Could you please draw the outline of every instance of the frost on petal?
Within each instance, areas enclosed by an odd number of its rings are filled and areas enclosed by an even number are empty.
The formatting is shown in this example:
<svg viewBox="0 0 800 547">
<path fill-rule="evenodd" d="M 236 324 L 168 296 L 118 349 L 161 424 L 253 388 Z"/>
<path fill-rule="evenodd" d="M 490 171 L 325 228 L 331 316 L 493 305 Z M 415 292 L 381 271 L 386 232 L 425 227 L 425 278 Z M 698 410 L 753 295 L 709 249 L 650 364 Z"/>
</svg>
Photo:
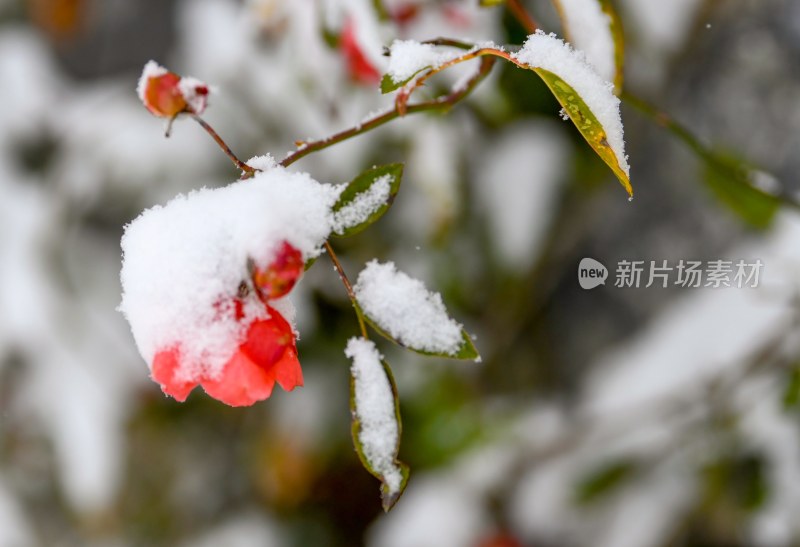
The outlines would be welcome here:
<svg viewBox="0 0 800 547">
<path fill-rule="evenodd" d="M 208 395 L 231 406 L 249 406 L 270 396 L 272 392 L 275 380 L 267 371 L 252 360 L 248 355 L 241 351 L 237 351 L 226 364 L 218 378 L 213 380 L 204 380 L 201 385 Z"/>
<path fill-rule="evenodd" d="M 137 85 L 137 94 L 140 100 L 144 103 L 146 103 L 146 99 L 145 94 L 149 80 L 152 78 L 156 78 L 164 75 L 168 73 L 168 70 L 152 60 L 149 60 L 145 65 Z"/>
<path fill-rule="evenodd" d="M 588 60 L 594 67 L 600 76 L 609 81 L 614 81 L 616 72 L 615 57 L 615 45 L 611 29 L 612 21 L 609 15 L 603 11 L 600 0 L 557 0 L 557 6 L 564 22 L 566 35 L 575 48 L 585 53 Z"/>
<path fill-rule="evenodd" d="M 180 79 L 178 86 L 180 92 L 187 104 L 190 111 L 198 115 L 203 113 L 207 105 L 210 90 L 208 85 L 201 81 L 191 77 L 184 77 Z"/>
<path fill-rule="evenodd" d="M 351 338 L 348 343 L 344 354 L 352 360 L 351 373 L 353 380 L 353 409 L 356 426 L 354 433 L 358 450 L 369 470 L 384 482 L 384 503 L 392 503 L 400 493 L 405 481 L 403 469 L 396 459 L 399 443 L 400 427 L 398 422 L 394 390 L 383 364 L 381 356 L 372 341 L 361 338 Z"/>
<path fill-rule="evenodd" d="M 121 275 L 123 291 L 120 309 L 128 320 L 140 353 L 151 366 L 157 353 L 172 348 L 180 348 L 181 357 L 175 371 L 177 380 L 197 383 L 209 378 L 219 378 L 228 362 L 247 338 L 248 329 L 255 321 L 267 319 L 271 314 L 253 290 L 247 290 L 252 267 L 267 268 L 275 259 L 283 243 L 287 243 L 302 254 L 304 260 L 316 256 L 331 230 L 331 207 L 340 194 L 336 188 L 318 183 L 304 173 L 291 173 L 281 168 L 255 174 L 252 179 L 217 189 L 205 189 L 175 198 L 165 206 L 148 209 L 127 226 L 122 240 L 123 260 Z"/>
<path fill-rule="evenodd" d="M 149 61 L 144 68 L 137 85 L 137 94 L 144 105 L 153 115 L 164 117 L 173 117 L 183 112 L 188 112 L 200 114 L 205 110 L 210 90 L 207 84 L 191 77 L 182 77 L 157 64 L 153 61 Z"/>
<path fill-rule="evenodd" d="M 359 305 L 368 317 L 399 342 L 413 349 L 437 354 L 456 355 L 464 342 L 461 325 L 448 316 L 440 294 L 429 292 L 421 281 L 412 278 L 396 269 L 393 262 L 382 264 L 373 259 L 359 275 L 354 291 Z"/>
<path fill-rule="evenodd" d="M 152 364 L 152 377 L 161 387 L 164 393 L 171 396 L 180 402 L 185 401 L 191 391 L 197 386 L 196 382 L 182 380 L 179 376 L 181 355 L 179 350 L 175 348 L 171 348 L 157 353 Z"/>
<path fill-rule="evenodd" d="M 511 56 L 517 61 L 533 68 L 539 68 L 556 75 L 569 85 L 582 99 L 597 119 L 604 131 L 608 145 L 613 152 L 620 169 L 627 177 L 630 171 L 625 151 L 622 120 L 620 114 L 620 100 L 613 94 L 613 84 L 603 79 L 587 61 L 584 54 L 575 51 L 567 44 L 553 35 L 548 35 L 538 31 L 528 37 L 522 49 Z"/>
<path fill-rule="evenodd" d="M 384 175 L 376 180 L 367 190 L 357 194 L 355 198 L 345 206 L 334 213 L 333 226 L 333 231 L 339 233 L 343 232 L 349 228 L 358 225 L 367 221 L 371 215 L 388 202 L 391 195 L 391 187 L 392 177 L 389 175 Z"/>
<path fill-rule="evenodd" d="M 412 40 L 396 40 L 390 47 L 389 67 L 386 72 L 397 85 L 406 81 L 425 68 L 437 69 L 445 63 L 457 57 L 461 52 L 442 50 L 430 44 L 425 44 Z"/>
</svg>

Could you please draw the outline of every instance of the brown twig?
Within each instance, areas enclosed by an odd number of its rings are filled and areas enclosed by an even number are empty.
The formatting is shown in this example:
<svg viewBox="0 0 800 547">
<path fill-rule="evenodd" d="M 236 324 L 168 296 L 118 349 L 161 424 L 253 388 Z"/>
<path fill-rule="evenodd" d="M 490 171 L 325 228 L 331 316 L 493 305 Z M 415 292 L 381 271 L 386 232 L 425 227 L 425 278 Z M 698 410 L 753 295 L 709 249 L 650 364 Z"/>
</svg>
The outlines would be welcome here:
<svg viewBox="0 0 800 547">
<path fill-rule="evenodd" d="M 303 143 L 300 147 L 281 161 L 280 165 L 285 167 L 312 153 L 323 149 L 376 128 L 402 115 L 396 105 L 395 108 L 371 118 L 355 126 L 320 140 Z M 406 114 L 428 111 L 447 110 L 467 96 L 489 73 L 494 63 L 494 59 L 490 57 L 483 57 L 478 72 L 461 88 L 452 90 L 449 94 L 438 98 L 406 106 Z"/>
<path fill-rule="evenodd" d="M 256 169 L 243 162 L 236 156 L 225 142 L 213 128 L 199 116 L 195 114 L 191 114 L 191 116 L 214 140 L 222 150 L 236 166 L 238 168 L 247 176 L 251 176 L 255 173 Z"/>
<path fill-rule="evenodd" d="M 507 0 L 506 4 L 509 10 L 514 17 L 521 25 L 529 35 L 535 33 L 539 26 L 536 21 L 527 11 L 521 3 L 520 0 Z"/>
<path fill-rule="evenodd" d="M 348 278 L 340 262 L 329 241 L 326 241 L 324 245 L 327 252 L 340 278 L 344 285 L 356 313 L 363 338 L 368 339 L 368 335 L 365 322 L 361 311 L 357 304 L 355 293 L 351 283 Z"/>
</svg>

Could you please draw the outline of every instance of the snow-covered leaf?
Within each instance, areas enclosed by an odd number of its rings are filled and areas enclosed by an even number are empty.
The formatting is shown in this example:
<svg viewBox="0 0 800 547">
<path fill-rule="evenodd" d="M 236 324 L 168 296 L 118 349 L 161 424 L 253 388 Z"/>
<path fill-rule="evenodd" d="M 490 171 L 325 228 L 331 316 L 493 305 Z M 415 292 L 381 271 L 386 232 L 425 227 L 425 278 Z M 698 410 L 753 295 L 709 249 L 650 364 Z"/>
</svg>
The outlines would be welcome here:
<svg viewBox="0 0 800 547">
<path fill-rule="evenodd" d="M 458 57 L 459 52 L 442 50 L 429 43 L 422 43 L 412 40 L 396 40 L 389 49 L 389 65 L 386 73 L 383 77 L 381 83 L 381 91 L 385 94 L 397 90 L 409 82 L 420 73 L 429 69 L 436 70 L 446 63 Z"/>
<path fill-rule="evenodd" d="M 393 262 L 382 264 L 372 260 L 360 274 L 354 289 L 359 310 L 368 322 L 378 333 L 397 344 L 422 354 L 468 360 L 479 360 L 479 354 L 470 337 L 458 323 L 448 316 L 440 294 L 428 291 L 423 283 L 397 270 Z"/>
<path fill-rule="evenodd" d="M 355 449 L 365 468 L 381 481 L 382 504 L 385 511 L 390 510 L 402 494 L 408 481 L 409 471 L 408 467 L 397 459 L 402 428 L 397 391 L 391 371 L 372 342 L 363 338 L 351 338 L 345 350 L 346 356 L 352 360 L 351 371 L 351 395 L 350 400 L 352 420 L 352 433 Z"/>
<path fill-rule="evenodd" d="M 540 76 L 562 106 L 566 115 L 571 119 L 582 135 L 599 156 L 612 170 L 628 193 L 633 194 L 629 176 L 629 168 L 624 148 L 623 129 L 619 109 L 620 101 L 613 93 L 613 85 L 601 78 L 584 57 L 554 35 L 538 32 L 529 36 L 522 49 L 510 58 L 518 66 L 532 70 Z"/>
<path fill-rule="evenodd" d="M 585 53 L 588 60 L 603 78 L 614 83 L 617 93 L 622 89 L 624 56 L 624 39 L 621 21 L 610 0 L 553 0 L 561 19 L 565 34 L 569 42 L 577 49 Z"/>
<path fill-rule="evenodd" d="M 376 221 L 389 209 L 399 189 L 403 171 L 403 164 L 397 163 L 375 167 L 363 172 L 348 184 L 333 207 L 334 217 L 333 225 L 335 234 L 339 236 L 351 236 L 357 234 Z"/>
</svg>

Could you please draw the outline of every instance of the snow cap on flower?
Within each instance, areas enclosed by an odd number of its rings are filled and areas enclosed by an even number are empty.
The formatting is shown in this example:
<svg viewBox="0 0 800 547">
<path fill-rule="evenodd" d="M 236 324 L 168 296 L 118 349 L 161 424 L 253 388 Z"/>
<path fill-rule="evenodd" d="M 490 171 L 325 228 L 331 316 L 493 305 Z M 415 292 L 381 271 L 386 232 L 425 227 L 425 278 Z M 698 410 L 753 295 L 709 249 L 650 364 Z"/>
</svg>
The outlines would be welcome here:
<svg viewBox="0 0 800 547">
<path fill-rule="evenodd" d="M 155 116 L 171 118 L 183 112 L 202 114 L 206 107 L 210 90 L 207 84 L 194 78 L 180 76 L 169 71 L 152 60 L 145 65 L 137 86 L 137 94 L 144 105 Z"/>
<path fill-rule="evenodd" d="M 294 347 L 294 332 L 285 317 L 288 304 L 284 298 L 302 273 L 303 261 L 316 256 L 332 228 L 331 208 L 342 189 L 320 183 L 303 173 L 292 173 L 277 167 L 223 188 L 200 190 L 145 211 L 127 226 L 122 240 L 123 260 L 121 275 L 123 294 L 120 309 L 129 321 L 139 351 L 151 367 L 151 373 L 168 393 L 181 399 L 197 384 L 201 384 L 210 394 L 231 404 L 247 404 L 267 397 L 275 380 L 288 389 L 302 381 Z M 252 383 L 257 393 L 246 392 L 224 399 L 234 388 L 237 375 Z M 253 365 L 267 370 L 269 378 L 253 381 Z"/>
</svg>

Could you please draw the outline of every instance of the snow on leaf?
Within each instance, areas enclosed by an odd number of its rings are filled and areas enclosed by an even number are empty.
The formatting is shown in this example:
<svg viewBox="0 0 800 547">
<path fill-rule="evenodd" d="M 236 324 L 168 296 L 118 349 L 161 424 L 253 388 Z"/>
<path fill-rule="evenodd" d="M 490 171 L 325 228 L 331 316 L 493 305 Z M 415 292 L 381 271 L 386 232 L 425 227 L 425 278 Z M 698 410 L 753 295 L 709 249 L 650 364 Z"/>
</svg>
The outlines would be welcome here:
<svg viewBox="0 0 800 547">
<path fill-rule="evenodd" d="M 381 82 L 381 91 L 385 94 L 400 88 L 421 72 L 427 69 L 436 69 L 445 63 L 459 56 L 459 52 L 451 51 L 443 51 L 430 44 L 425 44 L 411 40 L 396 40 L 390 47 L 389 51 L 390 57 L 388 69 Z"/>
<path fill-rule="evenodd" d="M 408 467 L 397 460 L 402 426 L 399 413 L 399 406 L 396 389 L 391 372 L 373 343 L 363 338 L 351 338 L 346 346 L 345 355 L 352 360 L 351 371 L 351 395 L 352 433 L 355 448 L 365 468 L 383 482 L 381 487 L 383 508 L 386 512 L 396 503 L 406 486 L 409 473 Z"/>
<path fill-rule="evenodd" d="M 336 235 L 343 236 L 349 236 L 357 234 L 376 221 L 389 209 L 399 189 L 403 171 L 403 164 L 391 164 L 383 166 L 374 167 L 360 174 L 346 186 L 333 208 L 333 230 Z"/>
<path fill-rule="evenodd" d="M 613 93 L 613 85 L 598 75 L 582 54 L 577 52 L 557 37 L 538 31 L 529 37 L 520 51 L 512 55 L 512 59 L 518 66 L 532 70 L 542 78 L 587 142 L 612 170 L 628 193 L 633 195 L 629 177 L 629 167 L 625 153 L 622 122 L 619 109 L 620 101 Z"/>
<path fill-rule="evenodd" d="M 622 81 L 622 69 L 624 50 L 624 42 L 620 20 L 609 0 L 553 0 L 560 16 L 566 37 L 573 46 L 586 54 L 587 59 L 604 79 L 614 82 L 617 90 L 621 89 Z"/>
<path fill-rule="evenodd" d="M 371 326 L 380 334 L 398 344 L 423 354 L 462 359 L 480 359 L 470 337 L 459 324 L 448 316 L 440 294 L 428 291 L 423 283 L 398 270 L 392 262 L 382 264 L 373 259 L 360 274 L 354 289 L 358 306 Z"/>
</svg>

